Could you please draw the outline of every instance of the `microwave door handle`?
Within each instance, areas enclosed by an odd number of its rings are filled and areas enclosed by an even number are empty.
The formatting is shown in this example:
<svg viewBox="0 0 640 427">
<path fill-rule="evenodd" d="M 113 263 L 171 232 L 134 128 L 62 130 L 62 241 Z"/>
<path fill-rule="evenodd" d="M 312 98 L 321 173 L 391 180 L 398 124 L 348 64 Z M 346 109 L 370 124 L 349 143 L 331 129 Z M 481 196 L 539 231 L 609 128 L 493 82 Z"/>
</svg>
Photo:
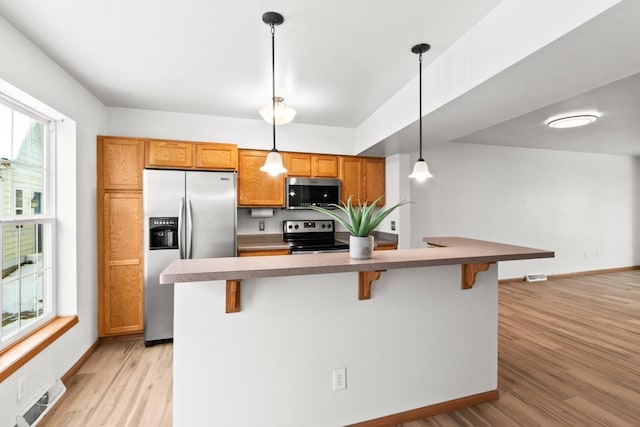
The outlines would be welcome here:
<svg viewBox="0 0 640 427">
<path fill-rule="evenodd" d="M 178 237 L 179 255 L 180 259 L 185 259 L 184 252 L 184 246 L 185 248 L 184 239 L 184 215 L 185 201 L 184 196 L 181 200 L 178 215 Z"/>
<path fill-rule="evenodd" d="M 186 204 L 186 234 L 185 232 L 186 238 L 186 259 L 192 259 L 192 252 L 193 230 L 193 225 L 192 212 L 190 200 L 187 199 Z"/>
</svg>

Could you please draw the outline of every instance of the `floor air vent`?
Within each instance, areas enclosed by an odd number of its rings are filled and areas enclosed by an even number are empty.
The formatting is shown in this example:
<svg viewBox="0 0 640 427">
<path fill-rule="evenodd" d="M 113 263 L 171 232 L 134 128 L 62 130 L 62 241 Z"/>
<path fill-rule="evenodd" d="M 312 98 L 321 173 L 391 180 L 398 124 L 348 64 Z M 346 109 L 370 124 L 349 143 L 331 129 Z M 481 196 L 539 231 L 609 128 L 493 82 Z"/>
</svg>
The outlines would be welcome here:
<svg viewBox="0 0 640 427">
<path fill-rule="evenodd" d="M 526 281 L 529 282 L 534 282 L 545 281 L 547 280 L 547 276 L 544 274 L 527 274 L 525 277 Z"/>
<path fill-rule="evenodd" d="M 57 378 L 37 400 L 27 407 L 22 413 L 17 416 L 16 423 L 16 427 L 25 427 L 36 426 L 41 421 L 44 416 L 55 404 L 66 391 L 64 384 Z"/>
</svg>

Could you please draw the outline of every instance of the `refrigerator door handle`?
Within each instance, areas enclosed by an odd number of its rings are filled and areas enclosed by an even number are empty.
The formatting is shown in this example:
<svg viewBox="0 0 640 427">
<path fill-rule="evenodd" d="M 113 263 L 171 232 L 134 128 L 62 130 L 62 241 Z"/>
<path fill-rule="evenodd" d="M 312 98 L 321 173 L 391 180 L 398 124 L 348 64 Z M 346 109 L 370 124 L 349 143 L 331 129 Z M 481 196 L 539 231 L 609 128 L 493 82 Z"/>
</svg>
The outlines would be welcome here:
<svg viewBox="0 0 640 427">
<path fill-rule="evenodd" d="M 186 259 L 190 259 L 192 258 L 193 226 L 192 215 L 191 204 L 189 199 L 187 199 L 186 204 L 186 216 L 187 220 L 186 229 Z"/>
<path fill-rule="evenodd" d="M 185 254 L 184 250 L 185 246 L 184 238 L 185 234 L 184 229 L 184 219 L 185 199 L 183 196 L 180 203 L 178 221 L 178 229 L 179 239 L 178 237 L 179 253 L 180 259 L 185 259 Z"/>
</svg>

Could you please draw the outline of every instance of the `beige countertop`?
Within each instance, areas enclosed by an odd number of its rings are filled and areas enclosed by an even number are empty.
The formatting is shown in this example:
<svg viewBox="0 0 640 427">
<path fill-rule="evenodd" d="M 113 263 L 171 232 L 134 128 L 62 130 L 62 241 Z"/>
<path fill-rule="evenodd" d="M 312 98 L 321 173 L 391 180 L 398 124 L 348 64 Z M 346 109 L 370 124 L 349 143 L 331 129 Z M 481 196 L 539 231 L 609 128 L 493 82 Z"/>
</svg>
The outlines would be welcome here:
<svg viewBox="0 0 640 427">
<path fill-rule="evenodd" d="M 237 248 L 238 252 L 269 250 L 276 250 L 289 249 L 289 243 L 283 242 L 281 234 L 253 234 L 249 235 L 237 235 Z M 375 243 L 376 246 L 389 245 L 397 245 L 397 239 L 393 241 L 393 235 L 385 235 L 384 233 L 380 235 L 374 235 Z M 340 232 L 336 234 L 336 240 L 349 244 L 349 234 L 346 232 Z"/>
<path fill-rule="evenodd" d="M 289 256 L 285 255 L 266 257 L 237 257 L 179 260 L 173 262 L 160 274 L 160 283 L 172 283 L 223 280 L 238 280 L 254 278 L 349 272 L 372 271 L 431 266 L 498 262 L 503 261 L 554 257 L 554 252 L 545 250 L 457 237 L 425 237 L 424 241 L 434 247 L 391 251 L 376 251 L 370 260 L 355 260 L 350 258 L 348 253 L 330 253 Z"/>
</svg>

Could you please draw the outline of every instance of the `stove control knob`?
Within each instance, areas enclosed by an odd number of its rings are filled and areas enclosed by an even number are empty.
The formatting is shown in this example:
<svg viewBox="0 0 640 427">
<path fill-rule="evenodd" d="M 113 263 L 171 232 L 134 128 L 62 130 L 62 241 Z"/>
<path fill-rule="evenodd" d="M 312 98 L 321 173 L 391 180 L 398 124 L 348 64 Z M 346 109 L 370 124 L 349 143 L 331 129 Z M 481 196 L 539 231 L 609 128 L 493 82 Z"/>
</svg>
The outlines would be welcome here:
<svg viewBox="0 0 640 427">
<path fill-rule="evenodd" d="M 331 229 L 330 228 L 333 226 L 331 224 L 327 224 L 327 228 Z"/>
<path fill-rule="evenodd" d="M 300 228 L 298 227 L 300 226 L 296 224 L 294 227 L 296 229 Z"/>
<path fill-rule="evenodd" d="M 322 223 L 321 228 L 325 229 L 323 228 L 326 228 L 326 226 L 327 225 L 323 224 Z"/>
<path fill-rule="evenodd" d="M 288 226 L 288 229 L 292 229 L 293 227 L 290 223 Z"/>
</svg>

